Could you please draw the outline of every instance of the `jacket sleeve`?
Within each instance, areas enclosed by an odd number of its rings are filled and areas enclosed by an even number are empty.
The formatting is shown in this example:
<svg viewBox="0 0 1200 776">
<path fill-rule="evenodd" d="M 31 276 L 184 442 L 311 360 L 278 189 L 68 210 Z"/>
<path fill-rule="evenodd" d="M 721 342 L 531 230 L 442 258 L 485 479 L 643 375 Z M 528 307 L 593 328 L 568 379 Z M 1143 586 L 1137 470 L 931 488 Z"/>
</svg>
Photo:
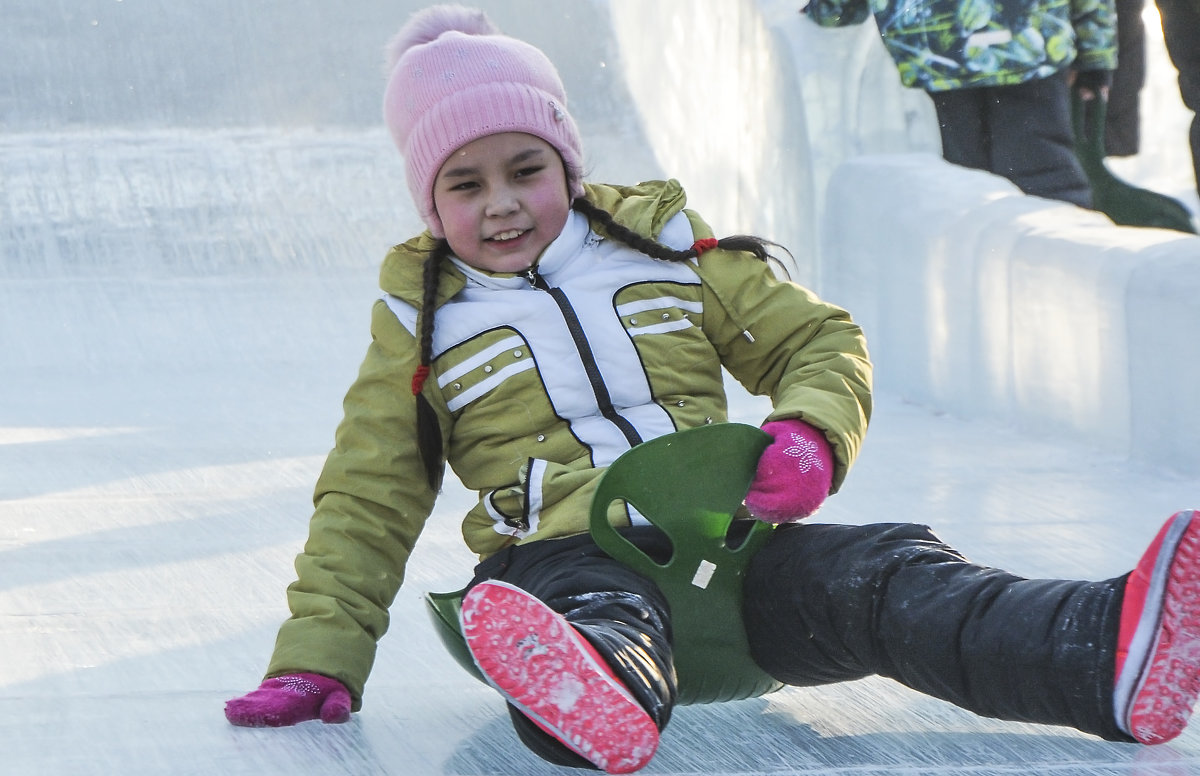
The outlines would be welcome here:
<svg viewBox="0 0 1200 776">
<path fill-rule="evenodd" d="M 1075 30 L 1077 54 L 1073 67 L 1077 71 L 1100 70 L 1116 70 L 1118 58 L 1117 44 L 1115 0 L 1071 0 L 1070 7 L 1072 24 Z"/>
<path fill-rule="evenodd" d="M 813 22 L 823 27 L 845 27 L 863 23 L 870 16 L 871 11 L 867 0 L 813 0 L 804 8 L 804 12 Z"/>
<path fill-rule="evenodd" d="M 267 676 L 308 671 L 336 678 L 350 689 L 355 710 L 361 707 L 363 687 L 374 660 L 376 644 L 388 627 L 388 610 L 401 585 L 409 555 L 433 507 L 435 495 L 424 480 L 415 442 L 415 401 L 411 394 L 411 377 L 417 365 L 416 343 L 381 300 L 372 313 L 372 341 L 357 377 L 344 399 L 344 416 L 336 432 L 336 445 L 329 455 L 315 489 L 315 507 L 303 553 L 296 559 L 297 580 L 287 588 L 291 617 L 281 626 Z"/>
<path fill-rule="evenodd" d="M 729 372 L 753 394 L 771 396 L 773 408 L 768 420 L 794 418 L 803 420 L 822 430 L 833 447 L 836 463 L 831 493 L 839 488 L 861 447 L 871 412 L 871 367 L 862 331 L 846 311 L 825 302 L 796 284 L 777 280 L 766 264 L 743 255 L 713 250 L 702 255 L 700 274 L 712 299 L 705 299 L 704 328 Z"/>
</svg>

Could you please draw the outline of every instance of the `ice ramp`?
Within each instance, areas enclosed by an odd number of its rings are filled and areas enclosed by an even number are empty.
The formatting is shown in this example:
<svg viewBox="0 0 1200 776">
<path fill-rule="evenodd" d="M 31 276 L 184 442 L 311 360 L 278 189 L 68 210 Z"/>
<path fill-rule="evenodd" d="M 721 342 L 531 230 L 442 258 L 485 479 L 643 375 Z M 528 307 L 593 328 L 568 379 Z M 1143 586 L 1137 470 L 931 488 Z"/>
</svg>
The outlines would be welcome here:
<svg viewBox="0 0 1200 776">
<path fill-rule="evenodd" d="M 365 710 L 345 726 L 243 731 L 223 721 L 222 702 L 257 685 L 285 610 L 283 592 L 304 539 L 312 488 L 340 413 L 340 400 L 368 343 L 367 321 L 381 252 L 413 230 L 397 159 L 374 120 L 374 96 L 346 98 L 347 118 L 311 124 L 268 121 L 270 113 L 304 105 L 274 69 L 285 60 L 320 94 L 342 93 L 374 72 L 378 39 L 411 5 L 356 4 L 352 12 L 313 4 L 79 3 L 71 6 L 4 0 L 3 49 L 24 65 L 6 69 L 0 147 L 0 732 L 4 773 L 58 776 L 260 774 L 557 774 L 516 743 L 499 699 L 460 670 L 439 646 L 422 608 L 422 593 L 461 585 L 474 561 L 459 544 L 458 520 L 470 497 L 449 486 L 415 554 L 368 687 Z M 975 558 L 1033 576 L 1106 577 L 1125 572 L 1167 513 L 1196 503 L 1200 479 L 1135 468 L 1093 450 L 929 413 L 883 395 L 866 451 L 844 489 L 821 514 L 830 521 L 920 520 Z M 1200 738 L 1195 731 L 1158 749 L 1104 743 L 1072 731 L 983 720 L 880 679 L 828 687 L 788 690 L 753 701 L 679 709 L 647 774 L 1016 774 L 1172 776 L 1200 771 Z M 606 35 L 599 4 L 487 4 L 559 46 Z M 763 403 L 735 393 L 734 418 L 757 423 Z M 579 110 L 607 115 L 606 99 L 584 91 Z M 627 128 L 615 127 L 589 141 L 623 146 Z M 92 38 L 118 21 L 138 34 Z M 309 69 L 297 46 L 330 66 Z M 188 97 L 216 107 L 192 114 Z"/>
</svg>

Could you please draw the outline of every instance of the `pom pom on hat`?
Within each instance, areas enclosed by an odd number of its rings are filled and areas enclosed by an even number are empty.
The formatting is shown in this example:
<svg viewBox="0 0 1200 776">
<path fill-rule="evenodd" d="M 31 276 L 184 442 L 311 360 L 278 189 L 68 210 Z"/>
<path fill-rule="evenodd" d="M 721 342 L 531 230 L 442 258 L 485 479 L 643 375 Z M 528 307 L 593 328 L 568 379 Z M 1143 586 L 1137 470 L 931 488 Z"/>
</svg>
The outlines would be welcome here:
<svg viewBox="0 0 1200 776">
<path fill-rule="evenodd" d="M 537 136 L 555 148 L 564 162 L 571 197 L 582 196 L 582 142 L 577 128 L 566 108 L 566 95 L 558 73 L 547 57 L 536 47 L 501 34 L 482 11 L 455 5 L 438 5 L 417 12 L 391 40 L 385 50 L 389 72 L 383 107 L 385 121 L 405 161 L 408 187 L 421 217 L 435 237 L 445 236 L 433 202 L 433 184 L 439 169 L 455 150 L 480 137 L 503 132 L 522 132 Z"/>
<path fill-rule="evenodd" d="M 392 71 L 403 54 L 412 47 L 432 42 L 445 32 L 453 30 L 470 35 L 501 34 L 482 10 L 468 8 L 457 5 L 440 5 L 428 8 L 414 15 L 406 25 L 390 40 L 385 49 L 387 73 Z"/>
</svg>

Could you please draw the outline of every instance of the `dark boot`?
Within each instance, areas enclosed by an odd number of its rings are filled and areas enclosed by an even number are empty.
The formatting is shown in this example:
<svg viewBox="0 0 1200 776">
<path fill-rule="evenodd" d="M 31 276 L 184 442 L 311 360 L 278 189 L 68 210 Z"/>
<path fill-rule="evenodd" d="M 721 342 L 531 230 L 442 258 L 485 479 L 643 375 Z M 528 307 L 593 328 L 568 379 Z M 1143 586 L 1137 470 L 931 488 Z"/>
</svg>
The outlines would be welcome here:
<svg viewBox="0 0 1200 776">
<path fill-rule="evenodd" d="M 655 585 L 604 554 L 588 537 L 572 537 L 510 548 L 477 566 L 473 587 L 485 579 L 501 580 L 524 590 L 561 616 L 587 643 L 598 658 L 660 731 L 666 726 L 676 699 L 676 682 L 672 664 L 667 601 Z M 595 763 L 562 743 L 561 739 L 524 711 L 509 706 L 518 736 L 533 752 L 552 763 L 576 767 L 595 767 Z"/>
</svg>

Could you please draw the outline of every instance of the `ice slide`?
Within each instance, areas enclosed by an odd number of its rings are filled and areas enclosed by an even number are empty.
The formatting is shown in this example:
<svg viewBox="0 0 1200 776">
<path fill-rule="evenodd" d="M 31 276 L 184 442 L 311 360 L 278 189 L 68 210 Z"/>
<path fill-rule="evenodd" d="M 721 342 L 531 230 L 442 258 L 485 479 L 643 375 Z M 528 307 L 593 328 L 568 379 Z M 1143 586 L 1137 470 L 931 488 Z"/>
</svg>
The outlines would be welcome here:
<svg viewBox="0 0 1200 776">
<path fill-rule="evenodd" d="M 340 413 L 340 399 L 364 350 L 377 267 L 385 249 L 415 229 L 394 151 L 377 125 L 378 45 L 415 4 L 231 3 L 2 0 L 0 89 L 0 737 L 4 773 L 58 776 L 261 774 L 553 774 L 515 741 L 499 698 L 461 671 L 441 649 L 421 607 L 423 591 L 452 589 L 466 578 L 473 561 L 460 545 L 457 519 L 470 497 L 450 486 L 417 550 L 371 678 L 364 710 L 348 725 L 246 731 L 226 724 L 222 702 L 257 685 L 285 610 L 283 591 L 304 538 L 312 487 Z M 972 557 L 1032 576 L 1102 578 L 1125 572 L 1168 513 L 1200 500 L 1198 475 L 1147 466 L 1090 445 L 934 411 L 884 391 L 864 456 L 819 519 L 852 522 L 899 519 L 925 521 Z M 1105 743 L 1069 730 L 984 720 L 880 679 L 829 687 L 787 690 L 752 701 L 679 709 L 647 774 L 1016 774 L 1172 776 L 1200 771 L 1200 733 L 1154 749 Z M 667 165 L 646 149 L 626 78 L 633 55 L 616 44 L 639 2 L 507 2 L 484 3 L 504 28 L 544 46 L 563 64 L 600 178 L 652 177 Z M 762 401 L 736 394 L 734 418 L 757 423 Z M 668 39 L 694 20 L 683 16 L 660 31 Z M 759 33 L 748 17 L 734 17 L 751 43 Z M 714 203 L 717 214 L 736 213 L 736 201 Z"/>
</svg>

